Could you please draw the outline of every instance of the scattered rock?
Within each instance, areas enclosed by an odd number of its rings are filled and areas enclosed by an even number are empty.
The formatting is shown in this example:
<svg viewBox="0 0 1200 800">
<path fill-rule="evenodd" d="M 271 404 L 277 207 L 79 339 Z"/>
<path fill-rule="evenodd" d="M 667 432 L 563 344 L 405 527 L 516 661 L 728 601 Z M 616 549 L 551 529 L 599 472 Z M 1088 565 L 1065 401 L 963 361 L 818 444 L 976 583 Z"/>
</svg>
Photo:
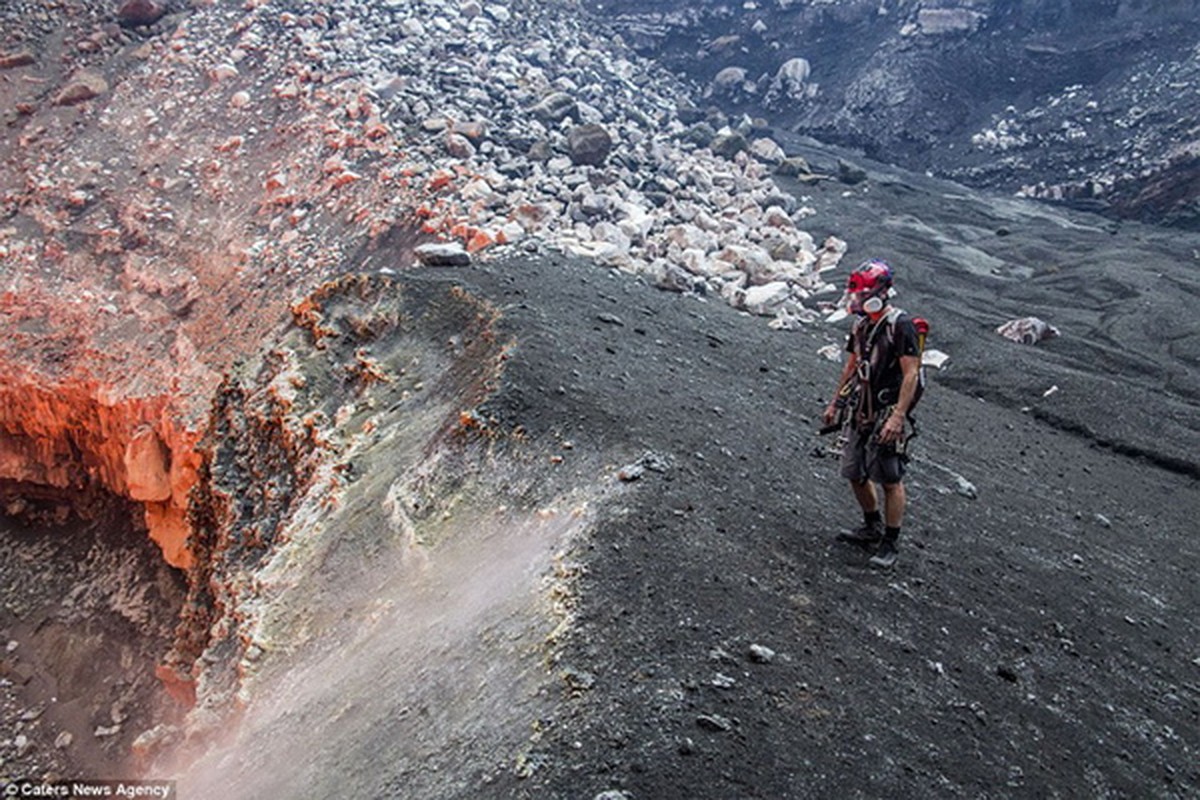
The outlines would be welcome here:
<svg viewBox="0 0 1200 800">
<path fill-rule="evenodd" d="M 576 669 L 572 667 L 565 667 L 561 673 L 562 678 L 567 684 L 573 694 L 578 694 L 593 688 L 596 682 L 596 678 L 593 673 Z"/>
<path fill-rule="evenodd" d="M 571 127 L 567 133 L 567 144 L 572 163 L 579 165 L 599 166 L 603 164 L 611 151 L 613 144 L 612 138 L 604 127 L 598 124 L 588 124 Z"/>
<path fill-rule="evenodd" d="M 123 0 L 117 11 L 117 18 L 123 26 L 133 27 L 150 25 L 159 20 L 166 12 L 166 4 L 157 0 Z"/>
<path fill-rule="evenodd" d="M 426 243 L 415 248 L 414 253 L 420 263 L 426 266 L 469 266 L 472 261 L 471 255 L 458 242 L 447 242 L 443 243 Z"/>
<path fill-rule="evenodd" d="M 476 154 L 476 148 L 467 137 L 457 133 L 448 133 L 446 139 L 446 149 L 449 154 L 455 158 L 464 159 L 470 158 Z"/>
<path fill-rule="evenodd" d="M 770 663 L 775 660 L 776 655 L 775 651 L 765 646 L 757 644 L 751 644 L 748 650 L 748 656 L 750 660 L 756 663 Z"/>
<path fill-rule="evenodd" d="M 728 131 L 718 132 L 709 145 L 709 149 L 715 154 L 724 158 L 732 159 L 742 152 L 749 150 L 749 146 L 744 136 L 738 132 Z"/>
<path fill-rule="evenodd" d="M 829 344 L 818 349 L 817 354 L 826 360 L 838 363 L 841 361 L 844 348 L 841 344 Z"/>
<path fill-rule="evenodd" d="M 730 653 L 722 647 L 718 646 L 711 649 L 708 654 L 709 660 L 716 661 L 732 664 L 738 663 L 738 660 Z"/>
<path fill-rule="evenodd" d="M 941 369 L 949 359 L 949 355 L 939 350 L 933 348 L 925 350 L 922 354 L 921 364 L 932 367 L 936 369 Z"/>
<path fill-rule="evenodd" d="M 680 136 L 681 140 L 692 144 L 698 147 L 708 147 L 716 135 L 716 130 L 704 120 L 693 124 Z"/>
<path fill-rule="evenodd" d="M 236 65 L 229 63 L 222 63 L 213 67 L 209 72 L 209 76 L 214 83 L 226 81 L 239 76 L 240 73 Z"/>
<path fill-rule="evenodd" d="M 815 94 L 816 85 L 807 85 L 812 70 L 810 63 L 806 58 L 794 57 L 781 64 L 772 80 L 768 89 L 767 101 L 770 103 L 777 98 L 785 98 L 793 101 Z"/>
<path fill-rule="evenodd" d="M 810 166 L 804 158 L 796 156 L 786 158 L 775 166 L 775 171 L 777 174 L 789 177 L 797 177 L 803 175 L 809 175 L 812 171 Z"/>
<path fill-rule="evenodd" d="M 996 328 L 996 332 L 1002 336 L 1014 342 L 1031 345 L 1060 335 L 1059 330 L 1053 326 L 1036 317 L 1026 317 L 1008 321 Z"/>
<path fill-rule="evenodd" d="M 617 475 L 618 480 L 625 482 L 631 482 L 639 480 L 644 473 L 644 467 L 639 463 L 634 463 L 625 466 L 619 469 Z"/>
<path fill-rule="evenodd" d="M 0 69 L 8 69 L 31 65 L 37 62 L 33 52 L 26 50 L 21 50 L 9 53 L 0 53 Z"/>
<path fill-rule="evenodd" d="M 763 138 L 753 140 L 749 147 L 749 153 L 761 161 L 769 164 L 778 165 L 782 164 L 786 159 L 786 154 L 780 145 L 771 139 Z"/>
<path fill-rule="evenodd" d="M 744 292 L 742 304 L 746 311 L 758 315 L 774 315 L 791 298 L 791 287 L 786 281 L 774 281 L 764 285 L 751 287 Z"/>
<path fill-rule="evenodd" d="M 845 160 L 839 159 L 837 164 L 838 170 L 838 180 L 843 183 L 850 185 L 856 185 L 866 181 L 868 177 L 866 170 L 851 162 Z"/>
<path fill-rule="evenodd" d="M 734 66 L 729 66 L 718 71 L 711 82 L 709 88 L 709 94 L 730 94 L 742 88 L 746 82 L 747 72 L 745 68 Z"/>
<path fill-rule="evenodd" d="M 60 92 L 54 98 L 54 104 L 61 106 L 75 105 L 96 98 L 109 90 L 109 84 L 102 76 L 95 72 L 84 70 L 76 74 Z"/>
<path fill-rule="evenodd" d="M 917 15 L 916 30 L 906 29 L 901 31 L 919 32 L 920 34 L 933 36 L 954 33 L 972 32 L 988 17 L 984 14 L 961 8 L 932 8 L 919 10 Z"/>
<path fill-rule="evenodd" d="M 546 123 L 557 124 L 568 118 L 578 118 L 578 105 L 572 96 L 563 92 L 556 92 L 546 96 L 530 110 L 534 116 Z"/>
<path fill-rule="evenodd" d="M 659 473 L 666 473 L 670 468 L 672 459 L 668 456 L 653 452 L 646 452 L 639 461 L 639 464 L 652 471 Z"/>
<path fill-rule="evenodd" d="M 714 732 L 728 732 L 733 730 L 734 724 L 730 719 L 716 714 L 706 714 L 698 717 L 696 721 L 698 726 L 706 730 Z"/>
<path fill-rule="evenodd" d="M 528 779 L 549 763 L 549 757 L 543 753 L 533 752 L 519 754 L 514 765 L 514 774 L 521 779 Z"/>
</svg>

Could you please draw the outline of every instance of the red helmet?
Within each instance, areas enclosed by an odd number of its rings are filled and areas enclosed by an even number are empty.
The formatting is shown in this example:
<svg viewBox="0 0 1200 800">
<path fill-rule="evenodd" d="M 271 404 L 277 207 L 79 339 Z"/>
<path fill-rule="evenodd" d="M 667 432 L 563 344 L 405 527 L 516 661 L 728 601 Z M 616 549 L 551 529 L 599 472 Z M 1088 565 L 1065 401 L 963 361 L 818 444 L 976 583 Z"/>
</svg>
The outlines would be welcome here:
<svg viewBox="0 0 1200 800">
<path fill-rule="evenodd" d="M 887 298 L 893 282 L 892 270 L 886 262 L 880 259 L 871 259 L 861 264 L 848 277 L 846 294 L 849 300 L 850 310 L 855 313 L 877 313 L 882 309 Z"/>
<path fill-rule="evenodd" d="M 860 264 L 858 268 L 849 275 L 847 289 L 850 293 L 861 292 L 873 293 L 892 286 L 893 276 L 891 268 L 885 261 L 878 259 L 871 259 Z"/>
</svg>

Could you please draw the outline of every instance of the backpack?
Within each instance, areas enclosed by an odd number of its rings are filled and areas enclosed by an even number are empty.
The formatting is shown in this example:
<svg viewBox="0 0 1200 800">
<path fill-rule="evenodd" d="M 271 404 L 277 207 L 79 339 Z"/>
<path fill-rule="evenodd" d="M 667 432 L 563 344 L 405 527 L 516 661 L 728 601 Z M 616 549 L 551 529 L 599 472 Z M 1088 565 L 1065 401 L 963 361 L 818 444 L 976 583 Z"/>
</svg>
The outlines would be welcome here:
<svg viewBox="0 0 1200 800">
<path fill-rule="evenodd" d="M 912 400 L 907 412 L 910 422 L 913 422 L 912 415 L 924 392 L 926 384 L 926 373 L 923 361 L 926 339 L 930 329 L 930 324 L 924 317 L 910 317 L 916 331 L 917 339 L 918 377 Z M 893 348 L 895 343 L 895 335 L 894 324 L 889 323 L 889 335 Z"/>
</svg>

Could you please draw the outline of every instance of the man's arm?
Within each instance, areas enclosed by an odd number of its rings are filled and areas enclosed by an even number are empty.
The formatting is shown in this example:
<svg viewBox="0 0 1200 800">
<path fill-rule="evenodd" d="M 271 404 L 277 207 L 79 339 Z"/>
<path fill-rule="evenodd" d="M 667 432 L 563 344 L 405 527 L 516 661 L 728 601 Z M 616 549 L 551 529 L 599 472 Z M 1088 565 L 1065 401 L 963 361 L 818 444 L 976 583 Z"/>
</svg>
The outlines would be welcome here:
<svg viewBox="0 0 1200 800">
<path fill-rule="evenodd" d="M 838 414 L 838 408 L 837 404 L 843 388 L 853 379 L 857 366 L 857 354 L 851 351 L 837 383 L 837 387 L 825 409 L 823 418 L 826 425 L 831 424 L 836 418 Z"/>
<path fill-rule="evenodd" d="M 911 405 L 919 380 L 920 356 L 916 355 L 899 356 L 898 362 L 903 376 L 897 401 L 891 413 L 880 431 L 879 438 L 881 443 L 890 443 L 899 441 L 903 435 L 905 417 Z"/>
</svg>

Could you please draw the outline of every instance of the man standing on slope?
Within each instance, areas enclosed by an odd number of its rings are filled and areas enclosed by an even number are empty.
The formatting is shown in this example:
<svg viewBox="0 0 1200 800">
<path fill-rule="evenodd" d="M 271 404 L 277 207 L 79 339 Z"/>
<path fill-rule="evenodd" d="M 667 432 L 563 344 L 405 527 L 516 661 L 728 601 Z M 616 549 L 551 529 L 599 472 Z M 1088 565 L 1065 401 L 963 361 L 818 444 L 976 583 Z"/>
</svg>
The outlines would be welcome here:
<svg viewBox="0 0 1200 800">
<path fill-rule="evenodd" d="M 888 304 L 893 282 L 892 270 L 885 261 L 874 259 L 863 263 L 849 276 L 847 290 L 850 311 L 858 316 L 847 340 L 848 358 L 840 377 L 838 388 L 823 414 L 826 425 L 832 424 L 845 411 L 844 435 L 846 439 L 841 456 L 841 475 L 848 480 L 863 513 L 864 524 L 854 532 L 840 534 L 837 538 L 872 551 L 871 566 L 886 569 L 894 565 L 906 501 L 903 478 L 906 462 L 906 421 L 918 394 L 920 375 L 920 348 L 917 330 L 910 315 Z M 882 486 L 883 510 L 881 514 L 876 482 Z"/>
</svg>

